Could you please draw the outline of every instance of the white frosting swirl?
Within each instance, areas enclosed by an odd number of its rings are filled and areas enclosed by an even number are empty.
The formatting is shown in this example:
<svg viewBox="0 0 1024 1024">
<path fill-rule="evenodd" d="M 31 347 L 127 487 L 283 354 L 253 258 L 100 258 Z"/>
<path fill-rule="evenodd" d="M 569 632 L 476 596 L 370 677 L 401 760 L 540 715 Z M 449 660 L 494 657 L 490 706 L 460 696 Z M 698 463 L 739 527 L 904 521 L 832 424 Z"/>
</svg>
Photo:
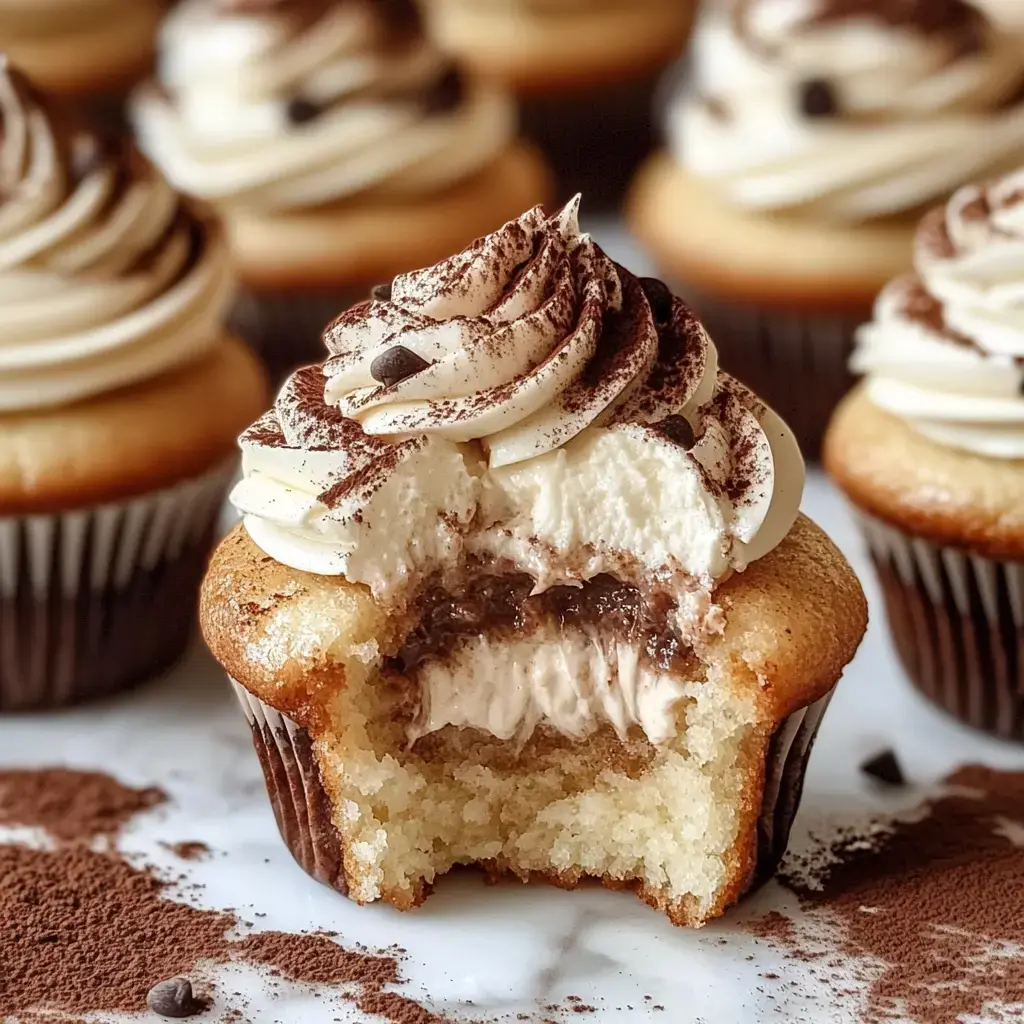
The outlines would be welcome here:
<svg viewBox="0 0 1024 1024">
<path fill-rule="evenodd" d="M 391 25 L 373 0 L 282 2 L 262 5 L 263 9 L 229 11 L 212 0 L 185 0 L 167 19 L 160 45 L 160 87 L 148 85 L 135 97 L 135 119 L 141 143 L 179 189 L 213 202 L 276 211 L 329 204 L 369 190 L 381 195 L 415 195 L 439 190 L 468 177 L 493 160 L 515 135 L 515 114 L 510 98 L 484 87 L 465 83 L 415 27 Z"/>
<path fill-rule="evenodd" d="M 945 206 L 924 218 L 917 239 L 915 274 L 892 282 L 879 296 L 874 321 L 860 330 L 852 367 L 867 376 L 868 393 L 876 404 L 911 423 L 916 430 L 940 443 L 993 458 L 1024 459 L 1024 172 L 1018 172 L 987 186 L 961 188 Z"/>
<path fill-rule="evenodd" d="M 669 102 L 668 125 L 671 144 L 680 163 L 721 190 L 731 202 L 753 210 L 803 210 L 838 220 L 859 220 L 902 212 L 937 199 L 973 177 L 1007 172 L 1024 159 L 1024 48 L 963 0 L 952 0 L 939 9 L 934 0 L 857 2 L 846 0 L 736 0 L 729 12 L 724 5 L 710 5 L 695 34 L 693 75 L 688 87 Z"/>
<path fill-rule="evenodd" d="M 232 284 L 225 245 L 216 230 L 185 210 L 169 185 L 132 151 L 104 152 L 96 138 L 84 132 L 65 133 L 21 75 L 4 64 L 0 72 L 0 111 L 4 133 L 0 164 L 0 413 L 68 403 L 149 378 L 198 357 L 215 343 Z"/>
<path fill-rule="evenodd" d="M 326 333 L 333 356 L 323 369 L 300 370 L 283 390 L 275 410 L 242 439 L 245 478 L 232 495 L 255 541 L 274 558 L 293 566 L 369 584 L 379 596 L 415 587 L 415 581 L 470 554 L 519 566 L 534 577 L 539 588 L 613 571 L 657 573 L 711 590 L 718 580 L 770 550 L 785 536 L 797 515 L 804 467 L 792 435 L 781 421 L 746 389 L 717 370 L 716 350 L 690 311 L 658 282 L 641 282 L 610 261 L 576 225 L 578 200 L 550 220 L 535 209 L 440 265 L 394 279 L 389 300 L 364 304 L 344 314 Z"/>
</svg>

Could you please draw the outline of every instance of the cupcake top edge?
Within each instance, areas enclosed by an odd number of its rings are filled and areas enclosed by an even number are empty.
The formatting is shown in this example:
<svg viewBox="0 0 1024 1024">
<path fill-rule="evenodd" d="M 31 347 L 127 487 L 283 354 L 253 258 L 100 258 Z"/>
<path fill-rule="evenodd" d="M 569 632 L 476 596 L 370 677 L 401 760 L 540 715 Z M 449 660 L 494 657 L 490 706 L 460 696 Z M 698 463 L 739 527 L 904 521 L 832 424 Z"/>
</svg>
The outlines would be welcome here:
<svg viewBox="0 0 1024 1024">
<path fill-rule="evenodd" d="M 654 279 L 638 279 L 609 258 L 578 226 L 578 198 L 551 218 L 536 207 L 436 266 L 397 277 L 370 300 L 342 314 L 324 333 L 330 355 L 323 366 L 300 369 L 288 380 L 271 411 L 242 436 L 244 478 L 231 496 L 255 542 L 272 558 L 296 568 L 368 585 L 380 600 L 400 602 L 431 576 L 475 565 L 530 575 L 538 591 L 610 574 L 620 580 L 668 586 L 695 622 L 714 617 L 709 597 L 717 583 L 777 546 L 795 522 L 803 486 L 803 461 L 787 426 L 746 388 L 719 370 L 715 347 L 689 308 Z"/>
<path fill-rule="evenodd" d="M 915 271 L 892 282 L 878 296 L 873 321 L 859 330 L 852 368 L 866 376 L 869 397 L 879 406 L 911 424 L 918 432 L 943 445 L 995 459 L 1024 459 L 1024 170 L 986 184 L 965 186 L 923 218 L 915 240 Z"/>
<path fill-rule="evenodd" d="M 511 97 L 464 75 L 426 38 L 413 0 L 266 0 L 185 0 L 167 16 L 160 38 L 157 77 L 139 90 L 133 100 L 133 117 L 142 146 L 177 187 L 221 207 L 238 207 L 268 213 L 325 206 L 367 193 L 401 199 L 437 192 L 465 180 L 492 162 L 516 135 L 516 112 Z"/>
<path fill-rule="evenodd" d="M 965 0 L 734 0 L 707 6 L 694 35 L 691 73 L 668 100 L 667 133 L 676 159 L 695 176 L 712 182 L 730 202 L 755 211 L 788 211 L 840 222 L 855 222 L 904 213 L 939 199 L 967 181 L 1003 170 L 1024 158 L 1024 52 L 1019 38 Z"/>
<path fill-rule="evenodd" d="M 225 242 L 215 223 L 179 196 L 130 143 L 108 141 L 63 110 L 51 105 L 7 59 L 0 56 L 0 116 L 3 126 L 0 168 L 0 414 L 22 412 L 75 402 L 153 377 L 200 357 L 217 342 L 233 281 Z"/>
</svg>

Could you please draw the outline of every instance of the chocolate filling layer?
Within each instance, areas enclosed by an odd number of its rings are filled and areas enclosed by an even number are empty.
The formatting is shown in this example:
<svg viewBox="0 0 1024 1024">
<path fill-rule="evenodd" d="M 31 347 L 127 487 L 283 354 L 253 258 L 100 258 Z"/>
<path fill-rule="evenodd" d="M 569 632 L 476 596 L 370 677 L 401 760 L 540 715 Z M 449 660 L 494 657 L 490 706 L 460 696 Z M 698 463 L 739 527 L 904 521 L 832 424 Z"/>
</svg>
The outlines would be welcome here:
<svg viewBox="0 0 1024 1024">
<path fill-rule="evenodd" d="M 609 575 L 600 575 L 581 586 L 558 586 L 531 597 L 535 581 L 527 574 L 473 577 L 457 594 L 437 585 L 428 589 L 420 600 L 417 626 L 408 634 L 397 656 L 387 666 L 407 674 L 431 658 L 443 658 L 464 639 L 504 629 L 525 635 L 538 626 L 555 622 L 561 627 L 635 644 L 652 663 L 663 669 L 675 668 L 690 651 L 670 622 L 671 602 L 667 597 L 647 597 L 638 587 L 619 581 Z"/>
</svg>

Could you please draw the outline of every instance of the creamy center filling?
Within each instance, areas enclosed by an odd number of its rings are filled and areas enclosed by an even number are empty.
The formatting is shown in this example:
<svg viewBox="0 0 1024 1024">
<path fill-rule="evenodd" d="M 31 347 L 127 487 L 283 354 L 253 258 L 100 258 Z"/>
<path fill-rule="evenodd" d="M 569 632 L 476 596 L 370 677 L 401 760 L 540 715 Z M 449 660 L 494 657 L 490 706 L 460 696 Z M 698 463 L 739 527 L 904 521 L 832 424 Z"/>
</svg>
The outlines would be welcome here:
<svg viewBox="0 0 1024 1024">
<path fill-rule="evenodd" d="M 501 739 L 528 739 L 538 725 L 544 724 L 567 736 L 581 740 L 607 722 L 624 739 L 632 726 L 639 726 L 653 744 L 665 743 L 675 732 L 674 708 L 694 671 L 692 657 L 673 622 L 677 605 L 668 595 L 644 595 L 639 588 L 603 574 L 581 586 L 558 586 L 533 595 L 534 580 L 526 574 L 475 577 L 455 594 L 438 586 L 426 591 L 420 603 L 418 624 L 386 667 L 387 673 L 398 673 L 415 682 L 418 692 L 409 732 L 411 741 L 448 726 L 481 729 Z"/>
</svg>

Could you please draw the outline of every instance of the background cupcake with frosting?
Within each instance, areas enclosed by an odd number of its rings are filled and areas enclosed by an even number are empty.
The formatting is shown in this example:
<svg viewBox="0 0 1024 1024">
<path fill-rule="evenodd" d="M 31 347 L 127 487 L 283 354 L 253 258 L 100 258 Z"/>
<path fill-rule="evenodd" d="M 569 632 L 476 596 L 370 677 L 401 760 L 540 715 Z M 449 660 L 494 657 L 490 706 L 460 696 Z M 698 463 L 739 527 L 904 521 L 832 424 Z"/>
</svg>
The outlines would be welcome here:
<svg viewBox="0 0 1024 1024">
<path fill-rule="evenodd" d="M 227 246 L 217 225 L 198 215 L 129 145 L 106 148 L 96 135 L 54 116 L 27 81 L 4 61 L 0 70 L 0 326 L 0 710 L 53 706 L 111 691 L 156 673 L 180 656 L 192 631 L 196 589 L 212 543 L 222 499 L 233 472 L 234 437 L 265 401 L 265 376 L 245 344 L 228 337 L 221 324 L 234 287 Z"/>
<path fill-rule="evenodd" d="M 302 0 L 185 0 L 169 16 L 161 34 L 158 78 L 139 93 L 133 109 L 141 143 L 177 187 L 210 202 L 223 217 L 244 287 L 233 322 L 278 371 L 318 357 L 320 331 L 337 312 L 398 272 L 425 265 L 497 226 L 523 207 L 549 198 L 548 169 L 533 149 L 518 140 L 514 104 L 502 91 L 470 81 L 424 38 L 416 8 L 411 2 Z"/>
<path fill-rule="evenodd" d="M 825 465 L 856 508 L 882 584 L 895 646 L 912 681 L 938 704 L 968 723 L 1008 738 L 1024 739 L 1024 172 L 1019 171 L 989 185 L 965 187 L 922 221 L 916 240 L 915 272 L 895 279 L 879 296 L 873 320 L 859 332 L 852 367 L 866 379 L 839 407 L 825 441 Z"/>
<path fill-rule="evenodd" d="M 910 268 L 913 232 L 921 210 L 974 177 L 1012 169 L 1024 158 L 1024 47 L 965 0 L 913 0 L 897 4 L 876 0 L 815 0 L 801 5 L 769 0 L 738 0 L 709 7 L 695 34 L 692 75 L 667 106 L 668 150 L 652 159 L 637 180 L 630 209 L 633 229 L 698 308 L 718 341 L 724 363 L 742 374 L 786 416 L 809 454 L 816 454 L 829 411 L 852 383 L 846 368 L 855 327 L 869 318 L 874 296 L 888 279 Z"/>
<path fill-rule="evenodd" d="M 519 102 L 525 133 L 539 143 L 557 168 L 560 200 L 584 190 L 589 208 L 618 206 L 634 170 L 656 143 L 652 117 L 653 96 L 662 70 L 676 57 L 688 34 L 698 0 L 423 0 L 432 31 L 440 45 L 481 75 L 514 91 Z"/>
<path fill-rule="evenodd" d="M 0 0 L 0 48 L 42 89 L 82 107 L 93 116 L 107 121 L 120 117 L 125 95 L 151 70 L 156 34 L 167 0 Z"/>
</svg>

